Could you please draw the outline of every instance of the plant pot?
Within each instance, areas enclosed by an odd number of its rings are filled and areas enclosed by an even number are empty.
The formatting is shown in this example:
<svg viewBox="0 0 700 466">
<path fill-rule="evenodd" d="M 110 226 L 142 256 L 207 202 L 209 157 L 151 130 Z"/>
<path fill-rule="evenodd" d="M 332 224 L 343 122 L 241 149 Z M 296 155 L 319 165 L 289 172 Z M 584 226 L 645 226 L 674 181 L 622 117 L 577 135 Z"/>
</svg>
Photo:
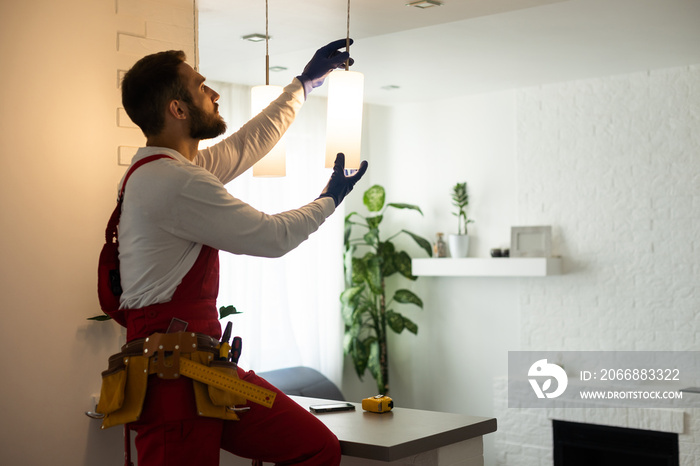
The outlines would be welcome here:
<svg viewBox="0 0 700 466">
<path fill-rule="evenodd" d="M 470 239 L 468 235 L 455 235 L 451 234 L 448 238 L 449 244 L 449 248 L 451 257 L 456 258 L 463 258 L 468 256 L 469 243 L 469 239 Z"/>
</svg>

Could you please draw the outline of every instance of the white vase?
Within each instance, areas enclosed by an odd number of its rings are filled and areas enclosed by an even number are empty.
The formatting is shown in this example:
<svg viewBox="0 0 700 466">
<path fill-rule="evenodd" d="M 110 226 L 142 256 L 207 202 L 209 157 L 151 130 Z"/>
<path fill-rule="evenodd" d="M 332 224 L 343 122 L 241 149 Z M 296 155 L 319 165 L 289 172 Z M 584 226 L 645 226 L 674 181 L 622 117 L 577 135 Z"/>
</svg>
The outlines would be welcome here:
<svg viewBox="0 0 700 466">
<path fill-rule="evenodd" d="M 451 234 L 448 238 L 450 254 L 452 258 L 463 258 L 468 256 L 469 242 L 469 235 L 455 235 Z"/>
</svg>

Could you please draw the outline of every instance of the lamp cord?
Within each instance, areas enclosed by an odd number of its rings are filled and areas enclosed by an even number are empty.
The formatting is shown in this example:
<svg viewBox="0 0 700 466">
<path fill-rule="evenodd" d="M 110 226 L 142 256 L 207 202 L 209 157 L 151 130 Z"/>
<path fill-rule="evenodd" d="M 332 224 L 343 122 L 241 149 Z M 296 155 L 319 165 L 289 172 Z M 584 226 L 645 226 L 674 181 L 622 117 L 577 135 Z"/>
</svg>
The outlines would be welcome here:
<svg viewBox="0 0 700 466">
<path fill-rule="evenodd" d="M 350 42 L 350 0 L 348 0 L 347 15 L 347 25 L 346 46 L 346 50 L 349 54 Z M 347 59 L 345 63 L 345 70 L 349 72 L 350 61 L 349 63 L 349 58 Z"/>
<path fill-rule="evenodd" d="M 266 71 L 266 85 L 269 85 L 269 43 L 268 20 L 268 0 L 265 0 L 265 30 L 266 52 L 266 65 L 265 63 Z"/>
</svg>

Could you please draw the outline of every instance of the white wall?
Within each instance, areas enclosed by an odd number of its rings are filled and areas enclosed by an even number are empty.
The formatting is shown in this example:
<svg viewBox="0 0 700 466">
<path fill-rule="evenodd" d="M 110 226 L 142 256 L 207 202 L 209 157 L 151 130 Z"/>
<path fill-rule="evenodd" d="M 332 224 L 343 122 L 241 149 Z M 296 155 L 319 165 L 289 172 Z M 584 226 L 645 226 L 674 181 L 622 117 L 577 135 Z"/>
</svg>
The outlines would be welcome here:
<svg viewBox="0 0 700 466">
<path fill-rule="evenodd" d="M 526 349 L 611 350 L 694 350 L 698 348 L 700 295 L 697 276 L 700 259 L 700 243 L 697 237 L 700 215 L 700 67 L 694 66 L 582 81 L 523 90 L 518 93 L 518 123 L 519 211 L 524 222 L 555 225 L 554 249 L 563 255 L 567 274 L 547 281 L 524 280 L 522 289 L 523 344 Z"/>
<path fill-rule="evenodd" d="M 517 223 L 517 201 L 515 135 L 515 93 L 511 91 L 423 104 L 406 105 L 392 108 L 372 106 L 366 114 L 367 126 L 364 136 L 368 141 L 365 153 L 370 161 L 368 176 L 350 197 L 347 211 L 361 210 L 361 192 L 372 184 L 381 184 L 387 189 L 387 202 L 401 202 L 419 205 L 424 213 L 424 218 L 412 211 L 393 211 L 386 215 L 383 238 L 404 227 L 433 241 L 437 232 L 456 233 L 457 225 L 452 215 L 451 188 L 457 182 L 467 181 L 471 201 L 468 213 L 477 221 L 469 227 L 474 238 L 470 255 L 486 257 L 491 247 L 509 246 L 510 226 Z M 400 279 L 401 286 L 414 290 L 424 301 L 424 311 L 407 305 L 400 311 L 420 325 L 417 337 L 406 332 L 390 340 L 390 380 L 391 394 L 397 406 L 488 416 L 492 416 L 492 378 L 507 372 L 507 350 L 519 350 L 518 280 L 510 278 L 440 278 L 424 277 L 413 283 Z M 376 386 L 368 372 L 364 383 L 360 385 L 348 359 L 344 373 L 343 391 L 348 398 L 355 400 L 375 394 Z M 401 243 L 415 257 L 425 256 L 410 240 L 401 239 Z M 493 441 L 487 437 L 487 447 Z"/>
<path fill-rule="evenodd" d="M 100 372 L 105 369 L 107 359 L 119 346 L 122 335 L 113 323 L 87 323 L 86 318 L 100 313 L 96 295 L 96 266 L 106 224 L 115 202 L 116 185 L 125 168 L 117 164 L 118 145 L 140 145 L 138 130 L 117 127 L 118 69 L 125 69 L 147 50 L 190 42 L 189 51 L 193 50 L 193 0 L 144 1 L 136 0 L 35 0 L 0 2 L 0 62 L 2 66 L 0 125 L 2 169 L 0 173 L 0 204 L 2 224 L 0 296 L 2 300 L 0 354 L 2 421 L 0 425 L 0 465 L 123 465 L 121 428 L 100 431 L 98 422 L 89 419 L 82 413 L 91 408 L 90 396 L 100 390 Z"/>
<path fill-rule="evenodd" d="M 515 91 L 384 109 L 373 109 L 374 123 L 369 132 L 370 182 L 384 184 L 392 201 L 418 203 L 426 212 L 425 219 L 402 214 L 396 223 L 427 236 L 454 228 L 449 213 L 449 188 L 455 181 L 468 181 L 471 195 L 470 214 L 478 221 L 469 232 L 477 237 L 471 256 L 487 257 L 490 247 L 508 245 L 510 225 L 553 225 L 553 253 L 564 256 L 564 276 L 526 279 L 420 278 L 413 288 L 425 301 L 425 311 L 406 312 L 421 325 L 417 338 L 409 334 L 394 338 L 390 350 L 392 393 L 398 406 L 495 416 L 492 376 L 506 375 L 507 350 L 688 350 L 698 348 L 698 264 L 700 249 L 697 239 L 700 168 L 700 66 L 691 67 L 573 82 Z M 548 464 L 548 448 L 527 449 L 518 443 L 532 418 L 542 428 L 541 416 L 506 418 L 510 410 L 499 410 L 499 433 L 486 437 L 486 464 Z M 343 390 L 352 399 L 372 394 L 375 389 L 370 376 L 360 385 L 350 366 L 346 368 Z M 696 448 L 697 434 L 686 432 L 681 445 L 688 452 Z M 538 431 L 536 438 L 549 438 L 550 432 Z M 685 465 L 698 459 L 686 452 Z"/>
<path fill-rule="evenodd" d="M 523 221 L 554 225 L 554 249 L 563 255 L 566 275 L 545 280 L 523 280 L 520 287 L 521 339 L 525 350 L 600 350 L 697 351 L 700 340 L 699 226 L 700 216 L 700 65 L 525 89 L 518 92 L 518 123 L 519 211 Z M 521 466 L 546 464 L 551 458 L 551 426 L 542 410 L 508 410 L 504 399 L 499 401 L 498 463 Z M 685 409 L 685 425 L 679 436 L 680 465 L 700 465 L 700 411 Z M 587 422 L 615 425 L 608 410 L 587 410 Z M 615 421 L 633 424 L 635 415 L 622 412 Z"/>
</svg>

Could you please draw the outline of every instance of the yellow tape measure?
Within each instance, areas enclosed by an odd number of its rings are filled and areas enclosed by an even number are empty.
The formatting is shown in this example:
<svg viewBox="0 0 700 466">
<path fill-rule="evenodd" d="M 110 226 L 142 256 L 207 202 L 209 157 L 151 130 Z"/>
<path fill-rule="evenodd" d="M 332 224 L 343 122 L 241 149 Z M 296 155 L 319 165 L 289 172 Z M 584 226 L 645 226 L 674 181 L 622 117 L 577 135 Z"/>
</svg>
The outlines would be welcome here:
<svg viewBox="0 0 700 466">
<path fill-rule="evenodd" d="M 276 395 L 273 391 L 260 387 L 256 385 L 227 375 L 205 365 L 197 363 L 185 358 L 180 358 L 180 373 L 185 376 L 223 390 L 230 391 L 243 396 L 248 400 L 269 408 L 273 405 Z"/>
</svg>

